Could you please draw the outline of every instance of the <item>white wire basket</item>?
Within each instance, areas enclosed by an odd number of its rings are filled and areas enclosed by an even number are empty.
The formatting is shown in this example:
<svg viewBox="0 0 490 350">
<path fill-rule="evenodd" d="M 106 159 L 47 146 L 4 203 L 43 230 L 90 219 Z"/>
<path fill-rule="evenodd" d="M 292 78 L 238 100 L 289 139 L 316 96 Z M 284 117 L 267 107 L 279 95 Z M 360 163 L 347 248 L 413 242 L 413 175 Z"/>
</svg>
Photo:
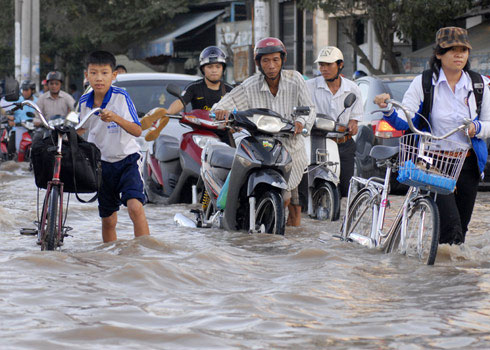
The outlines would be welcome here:
<svg viewBox="0 0 490 350">
<path fill-rule="evenodd" d="M 400 139 L 398 181 L 407 185 L 417 187 L 433 192 L 443 194 L 449 194 L 453 192 L 464 162 L 468 152 L 468 146 L 452 140 L 435 140 L 430 137 L 415 135 L 417 134 L 408 134 L 402 136 Z"/>
</svg>

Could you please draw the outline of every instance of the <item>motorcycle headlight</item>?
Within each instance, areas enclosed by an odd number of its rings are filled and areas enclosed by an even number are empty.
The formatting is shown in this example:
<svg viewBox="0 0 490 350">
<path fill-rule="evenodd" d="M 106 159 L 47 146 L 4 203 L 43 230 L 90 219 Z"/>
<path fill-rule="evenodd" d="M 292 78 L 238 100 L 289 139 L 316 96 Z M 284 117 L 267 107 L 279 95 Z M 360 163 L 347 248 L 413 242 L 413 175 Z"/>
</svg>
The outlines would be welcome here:
<svg viewBox="0 0 490 350">
<path fill-rule="evenodd" d="M 287 124 L 280 119 L 276 117 L 265 115 L 255 115 L 250 119 L 256 125 L 259 130 L 269 133 L 277 133 L 287 125 Z"/>
<path fill-rule="evenodd" d="M 65 120 L 65 124 L 69 126 L 75 126 L 77 125 L 79 121 L 79 116 L 77 112 L 72 111 L 66 116 Z"/>
<path fill-rule="evenodd" d="M 216 138 L 215 137 L 199 135 L 197 135 L 197 134 L 192 136 L 193 142 L 201 148 L 201 149 L 205 147 L 208 142 L 213 143 L 217 142 L 220 140 Z"/>
<path fill-rule="evenodd" d="M 336 125 L 335 121 L 322 118 L 316 118 L 315 121 L 315 127 L 322 130 L 329 131 L 334 131 L 335 129 L 335 125 Z"/>
</svg>

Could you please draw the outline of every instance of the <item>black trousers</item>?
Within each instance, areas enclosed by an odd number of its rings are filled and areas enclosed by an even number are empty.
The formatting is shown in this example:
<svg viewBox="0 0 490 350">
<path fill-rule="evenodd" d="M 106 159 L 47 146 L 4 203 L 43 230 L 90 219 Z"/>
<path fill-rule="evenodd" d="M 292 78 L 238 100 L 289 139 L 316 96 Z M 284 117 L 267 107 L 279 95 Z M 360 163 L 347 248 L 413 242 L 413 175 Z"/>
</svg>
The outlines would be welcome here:
<svg viewBox="0 0 490 350">
<path fill-rule="evenodd" d="M 471 217 L 477 194 L 478 185 L 480 178 L 476 155 L 471 151 L 471 155 L 466 158 L 458 180 L 456 186 L 455 192 L 449 195 L 437 195 L 436 202 L 439 210 L 441 227 L 439 243 L 459 244 L 465 242 L 465 237 Z"/>
<path fill-rule="evenodd" d="M 354 162 L 356 147 L 355 140 L 351 139 L 343 143 L 338 144 L 338 148 L 340 159 L 340 178 L 339 189 L 341 197 L 347 197 L 348 193 L 350 179 L 354 176 Z"/>
</svg>

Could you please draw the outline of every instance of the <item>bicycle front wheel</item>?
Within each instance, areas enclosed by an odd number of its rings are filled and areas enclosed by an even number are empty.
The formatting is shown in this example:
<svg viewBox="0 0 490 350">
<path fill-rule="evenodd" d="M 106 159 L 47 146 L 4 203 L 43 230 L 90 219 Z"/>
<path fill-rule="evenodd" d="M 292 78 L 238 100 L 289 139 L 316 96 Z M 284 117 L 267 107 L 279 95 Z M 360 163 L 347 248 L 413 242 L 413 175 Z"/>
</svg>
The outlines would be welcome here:
<svg viewBox="0 0 490 350">
<path fill-rule="evenodd" d="M 404 251 L 407 256 L 414 257 L 428 265 L 433 265 L 436 259 L 440 230 L 440 220 L 437 206 L 431 197 L 423 197 L 416 200 L 414 204 L 409 210 L 407 220 L 407 227 Z"/>
<path fill-rule="evenodd" d="M 348 239 L 351 233 L 355 233 L 369 238 L 371 235 L 375 207 L 374 196 L 367 190 L 362 190 L 356 194 L 350 205 L 348 216 L 344 224 L 346 225 L 346 234 L 344 239 Z"/>
<path fill-rule="evenodd" d="M 48 206 L 47 210 L 44 236 L 43 234 L 41 245 L 41 250 L 55 250 L 57 247 L 59 242 L 58 227 L 59 212 L 58 208 L 60 195 L 59 188 L 56 186 L 52 186 L 50 194 L 48 200 Z"/>
</svg>

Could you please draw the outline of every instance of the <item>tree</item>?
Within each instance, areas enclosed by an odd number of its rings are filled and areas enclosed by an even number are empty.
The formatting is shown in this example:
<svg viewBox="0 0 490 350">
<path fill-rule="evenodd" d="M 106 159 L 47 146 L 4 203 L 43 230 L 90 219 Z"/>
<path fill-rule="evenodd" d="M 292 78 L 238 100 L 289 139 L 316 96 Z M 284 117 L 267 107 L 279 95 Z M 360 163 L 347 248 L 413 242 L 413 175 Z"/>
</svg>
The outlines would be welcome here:
<svg viewBox="0 0 490 350">
<path fill-rule="evenodd" d="M 356 33 L 354 23 L 361 19 L 372 20 L 375 35 L 382 52 L 382 59 L 388 63 L 393 73 L 400 73 L 401 69 L 394 47 L 395 36 L 401 40 L 407 42 L 408 38 L 416 38 L 423 41 L 434 40 L 437 29 L 441 27 L 454 24 L 454 18 L 462 14 L 470 7 L 473 0 L 338 0 L 299 0 L 299 7 L 312 10 L 319 8 L 346 20 L 347 24 L 344 28 L 344 32 L 363 65 L 365 65 L 372 74 L 378 74 L 382 73 L 380 64 L 377 68 L 362 50 L 356 42 L 355 37 Z"/>
<path fill-rule="evenodd" d="M 102 49 L 110 51 L 115 54 L 125 53 L 132 44 L 142 39 L 147 39 L 156 28 L 173 27 L 172 19 L 176 14 L 188 12 L 188 0 L 109 0 L 105 1 L 95 0 L 66 0 L 62 1 L 54 0 L 42 0 L 41 5 L 41 51 L 42 71 L 53 69 L 63 70 L 67 75 L 78 75 L 83 65 L 83 59 L 87 53 L 95 49 Z"/>
<path fill-rule="evenodd" d="M 41 0 L 40 4 L 41 72 L 56 69 L 63 71 L 68 75 L 79 75 L 83 63 L 83 59 L 88 52 L 95 49 L 106 49 L 116 54 L 125 53 L 132 44 L 142 39 L 146 39 L 154 33 L 155 28 L 163 29 L 178 26 L 171 21 L 176 14 L 188 12 L 189 0 L 109 0 L 105 1 L 95 0 L 86 0 L 82 1 L 74 0 Z M 0 4 L 4 17 L 0 24 L 0 77 L 7 75 L 14 75 L 14 0 L 0 0 Z"/>
</svg>

